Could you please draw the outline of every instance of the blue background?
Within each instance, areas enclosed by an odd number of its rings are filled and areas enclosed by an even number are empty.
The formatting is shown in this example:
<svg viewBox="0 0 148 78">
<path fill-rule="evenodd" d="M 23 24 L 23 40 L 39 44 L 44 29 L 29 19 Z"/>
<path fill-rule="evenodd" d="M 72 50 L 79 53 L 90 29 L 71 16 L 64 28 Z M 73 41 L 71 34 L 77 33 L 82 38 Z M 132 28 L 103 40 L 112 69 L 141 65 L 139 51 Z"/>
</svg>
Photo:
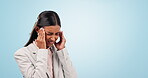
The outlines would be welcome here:
<svg viewBox="0 0 148 78">
<path fill-rule="evenodd" d="M 67 46 L 71 59 L 77 71 L 79 78 L 148 78 L 148 0 L 62 0 L 5 0 L 1 0 L 0 3 L 0 45 L 0 78 L 22 78 L 22 75 L 15 61 L 13 56 L 14 52 L 25 45 L 29 38 L 29 34 L 31 31 L 39 13 L 45 10 L 52 10 L 56 11 L 59 15 L 61 19 L 62 23 L 62 29 L 64 32 L 67 42 L 66 46 Z"/>
</svg>

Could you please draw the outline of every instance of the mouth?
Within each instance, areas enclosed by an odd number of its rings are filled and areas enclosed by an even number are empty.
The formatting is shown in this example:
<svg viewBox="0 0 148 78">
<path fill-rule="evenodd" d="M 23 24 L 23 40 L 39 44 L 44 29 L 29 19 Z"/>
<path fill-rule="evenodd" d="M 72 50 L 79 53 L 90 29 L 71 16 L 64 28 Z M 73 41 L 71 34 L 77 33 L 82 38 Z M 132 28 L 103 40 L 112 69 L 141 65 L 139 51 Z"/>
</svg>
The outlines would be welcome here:
<svg viewBox="0 0 148 78">
<path fill-rule="evenodd" d="M 54 44 L 54 42 L 52 41 L 48 41 L 49 44 Z"/>
</svg>

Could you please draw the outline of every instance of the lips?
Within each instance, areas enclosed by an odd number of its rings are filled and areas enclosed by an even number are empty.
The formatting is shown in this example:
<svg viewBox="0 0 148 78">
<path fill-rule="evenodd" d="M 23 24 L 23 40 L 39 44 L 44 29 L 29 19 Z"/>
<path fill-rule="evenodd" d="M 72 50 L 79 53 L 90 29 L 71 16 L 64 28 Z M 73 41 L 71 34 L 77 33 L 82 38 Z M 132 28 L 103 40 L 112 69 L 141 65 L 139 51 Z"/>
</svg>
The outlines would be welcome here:
<svg viewBox="0 0 148 78">
<path fill-rule="evenodd" d="M 52 41 L 50 41 L 47 43 L 54 44 L 54 42 Z"/>
</svg>

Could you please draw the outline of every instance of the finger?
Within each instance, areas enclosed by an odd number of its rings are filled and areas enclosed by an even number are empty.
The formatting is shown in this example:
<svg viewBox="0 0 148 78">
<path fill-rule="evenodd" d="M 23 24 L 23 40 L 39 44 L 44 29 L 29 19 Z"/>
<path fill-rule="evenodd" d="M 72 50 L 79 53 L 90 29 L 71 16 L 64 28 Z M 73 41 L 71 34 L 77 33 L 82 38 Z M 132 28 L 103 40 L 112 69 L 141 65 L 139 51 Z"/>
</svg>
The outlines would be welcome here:
<svg viewBox="0 0 148 78">
<path fill-rule="evenodd" d="M 42 38 L 43 35 L 43 28 L 40 28 L 39 33 Z"/>
<path fill-rule="evenodd" d="M 65 41 L 65 38 L 62 30 L 61 35 L 62 41 Z"/>
<path fill-rule="evenodd" d="M 42 40 L 46 41 L 45 40 L 45 31 L 46 30 L 42 29 Z"/>
<path fill-rule="evenodd" d="M 41 27 L 38 33 L 38 37 L 37 40 L 41 41 L 42 39 L 42 29 Z"/>
<path fill-rule="evenodd" d="M 41 38 L 40 34 L 38 33 L 37 41 L 38 40 L 42 39 Z"/>
<path fill-rule="evenodd" d="M 59 36 L 60 37 L 60 41 L 58 42 L 62 42 L 62 31 L 60 31 Z"/>
<path fill-rule="evenodd" d="M 60 39 L 59 43 L 64 44 L 65 44 L 66 41 L 64 35 L 63 36 L 63 31 L 61 31 L 60 34 Z"/>
</svg>

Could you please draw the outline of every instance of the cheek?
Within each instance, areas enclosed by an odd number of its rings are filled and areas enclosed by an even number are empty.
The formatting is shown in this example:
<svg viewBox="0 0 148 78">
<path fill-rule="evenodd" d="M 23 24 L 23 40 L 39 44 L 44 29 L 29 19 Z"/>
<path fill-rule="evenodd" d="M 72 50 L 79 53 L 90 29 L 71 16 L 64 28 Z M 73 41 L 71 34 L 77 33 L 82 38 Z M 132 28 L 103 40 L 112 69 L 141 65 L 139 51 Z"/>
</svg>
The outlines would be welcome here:
<svg viewBox="0 0 148 78">
<path fill-rule="evenodd" d="M 45 39 L 47 40 L 51 38 L 51 36 L 47 36 L 46 34 Z"/>
<path fill-rule="evenodd" d="M 47 40 L 48 40 L 53 36 L 50 36 L 46 35 L 45 38 Z M 55 38 L 56 41 L 59 37 L 60 36 L 58 36 L 53 37 Z"/>
</svg>

